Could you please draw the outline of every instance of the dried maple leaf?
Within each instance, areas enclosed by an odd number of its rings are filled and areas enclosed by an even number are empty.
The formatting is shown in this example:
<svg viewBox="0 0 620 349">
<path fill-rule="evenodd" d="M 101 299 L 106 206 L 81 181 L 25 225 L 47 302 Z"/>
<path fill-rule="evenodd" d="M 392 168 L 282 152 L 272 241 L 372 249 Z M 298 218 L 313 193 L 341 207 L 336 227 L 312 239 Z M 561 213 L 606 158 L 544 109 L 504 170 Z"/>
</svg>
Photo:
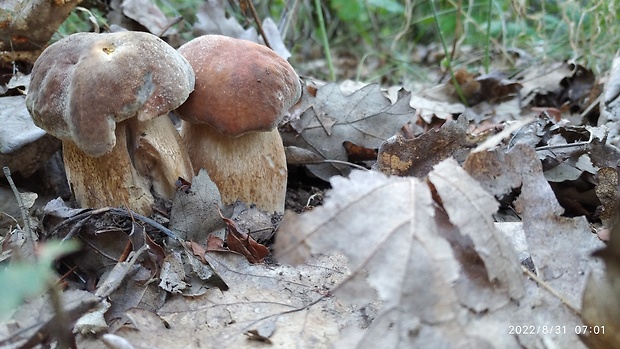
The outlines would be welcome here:
<svg viewBox="0 0 620 349">
<path fill-rule="evenodd" d="M 191 185 L 186 184 L 187 182 L 182 183 L 184 190 L 178 191 L 173 199 L 169 225 L 170 229 L 178 233 L 181 238 L 188 240 L 193 240 L 204 243 L 210 233 L 224 227 L 218 214 L 217 214 L 219 207 L 223 206 L 218 188 L 213 182 L 206 171 L 203 168 L 192 180 Z"/>
<path fill-rule="evenodd" d="M 415 110 L 409 106 L 410 93 L 403 94 L 393 105 L 382 93 L 378 84 L 368 85 L 347 96 L 342 93 L 338 84 L 331 83 L 319 88 L 315 97 L 308 93 L 304 94 L 302 101 L 298 108 L 302 112 L 299 118 L 293 118 L 289 121 L 290 129 L 281 133 L 285 146 L 294 146 L 305 149 L 320 156 L 324 159 L 331 160 L 347 161 L 347 153 L 342 143 L 347 141 L 366 148 L 375 149 L 384 141 L 398 132 L 400 128 L 414 117 Z M 306 166 L 310 171 L 320 178 L 326 180 L 335 175 L 347 175 L 351 169 L 346 165 L 333 163 Z"/>
<path fill-rule="evenodd" d="M 122 13 L 126 16 L 134 20 L 149 30 L 150 33 L 159 36 L 168 36 L 178 34 L 178 31 L 169 25 L 175 20 L 172 18 L 168 18 L 155 2 L 150 0 L 122 0 Z"/>
<path fill-rule="evenodd" d="M 224 247 L 224 241 L 219 237 L 212 234 L 210 234 L 207 239 L 207 246 L 206 250 L 209 251 L 220 251 L 220 252 L 229 250 Z"/>
<path fill-rule="evenodd" d="M 517 258 L 514 250 L 503 235 L 497 233 L 493 224 L 492 214 L 496 212 L 499 206 L 496 200 L 487 192 L 483 190 L 478 182 L 471 177 L 453 160 L 447 160 L 437 165 L 429 175 L 429 180 L 441 198 L 442 204 L 450 218 L 450 222 L 460 228 L 460 233 L 472 239 L 474 248 L 486 267 L 489 280 L 493 282 L 498 281 L 501 286 L 506 288 L 512 299 L 520 299 L 523 295 L 523 285 L 520 277 L 521 271 L 516 262 Z"/>
</svg>

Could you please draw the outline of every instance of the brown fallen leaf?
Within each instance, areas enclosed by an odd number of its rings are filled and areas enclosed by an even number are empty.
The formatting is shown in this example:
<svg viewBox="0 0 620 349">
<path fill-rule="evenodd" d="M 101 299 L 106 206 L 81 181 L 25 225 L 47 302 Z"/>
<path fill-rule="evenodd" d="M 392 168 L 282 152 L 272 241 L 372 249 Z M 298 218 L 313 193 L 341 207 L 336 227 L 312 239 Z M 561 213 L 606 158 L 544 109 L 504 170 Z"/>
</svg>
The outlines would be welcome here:
<svg viewBox="0 0 620 349">
<path fill-rule="evenodd" d="M 463 161 L 473 146 L 467 136 L 467 122 L 464 116 L 455 121 L 448 121 L 440 128 L 436 130 L 433 129 L 413 139 L 406 139 L 400 136 L 395 136 L 389 139 L 380 146 L 377 158 L 377 162 L 373 167 L 389 175 L 424 177 L 430 172 L 432 166 L 451 156 Z"/>
<path fill-rule="evenodd" d="M 324 205 L 301 215 L 286 213 L 276 237 L 275 252 L 280 261 L 297 263 L 312 255 L 338 250 L 348 257 L 351 275 L 333 288 L 335 298 L 361 306 L 379 297 L 381 306 L 374 320 L 365 331 L 353 328 L 346 328 L 335 347 L 360 348 L 391 348 L 476 347 L 519 348 L 514 336 L 498 335 L 508 324 L 514 311 L 509 292 L 518 298 L 521 274 L 509 265 L 519 263 L 497 248 L 498 234 L 494 229 L 486 236 L 474 240 L 472 246 L 461 244 L 459 249 L 469 249 L 473 255 L 484 254 L 485 263 L 491 263 L 485 269 L 485 279 L 499 279 L 494 282 L 482 282 L 463 270 L 471 270 L 458 259 L 450 242 L 444 236 L 444 231 L 451 229 L 462 240 L 483 224 L 487 229 L 495 200 L 466 182 L 457 184 L 458 190 L 450 189 L 455 196 L 471 190 L 473 196 L 445 197 L 456 203 L 473 199 L 471 205 L 481 205 L 468 221 L 457 219 L 461 232 L 452 226 L 446 216 L 438 217 L 428 185 L 415 178 L 388 177 L 378 172 L 366 172 L 354 171 L 349 178 L 334 177 L 331 181 L 333 189 L 329 193 Z M 469 305 L 483 313 L 488 309 L 494 309 L 484 316 L 469 317 L 469 311 L 461 311 Z M 453 286 L 460 279 L 466 279 L 479 287 L 463 287 L 457 290 Z M 442 170 L 449 176 L 458 166 L 453 160 L 446 163 Z M 444 185 L 439 177 L 434 177 L 443 193 Z M 479 326 L 472 324 L 480 320 Z"/>
<path fill-rule="evenodd" d="M 601 203 L 602 207 L 600 214 L 600 218 L 604 229 L 611 229 L 618 211 L 617 198 L 618 200 L 618 185 L 619 183 L 618 172 L 616 168 L 608 167 L 602 167 L 597 174 L 598 183 L 595 189 L 596 194 Z"/>
<path fill-rule="evenodd" d="M 367 161 L 376 160 L 377 156 L 377 150 L 365 147 L 363 147 L 348 141 L 344 141 L 343 145 L 346 151 L 348 160 L 352 162 L 359 161 Z"/>
<path fill-rule="evenodd" d="M 190 297 L 177 295 L 170 297 L 164 307 L 155 312 L 136 309 L 126 312 L 131 323 L 118 329 L 115 334 L 124 338 L 137 348 L 165 349 L 170 348 L 226 348 L 255 349 L 261 347 L 261 343 L 250 341 L 244 333 L 255 330 L 272 341 L 274 349 L 307 348 L 327 349 L 338 337 L 340 328 L 349 325 L 363 327 L 374 314 L 373 308 L 357 309 L 344 306 L 334 297 L 324 297 L 330 287 L 346 276 L 346 259 L 342 256 L 322 256 L 296 268 L 282 265 L 251 264 L 240 254 L 207 252 L 208 263 L 231 289 L 227 291 L 217 288 L 209 288 L 203 295 Z M 78 336 L 78 348 L 103 348 L 95 336 Z"/>
<path fill-rule="evenodd" d="M 588 271 L 594 268 L 600 268 L 600 264 L 591 258 L 590 254 L 602 245 L 594 233 L 592 234 L 589 224 L 583 216 L 571 218 L 563 216 L 564 210 L 559 204 L 553 191 L 544 176 L 541 164 L 534 149 L 525 145 L 518 145 L 506 152 L 500 150 L 485 152 L 471 153 L 463 165 L 464 169 L 487 191 L 498 198 L 506 196 L 517 195 L 511 204 L 523 222 L 523 227 L 533 262 L 540 277 L 564 297 L 574 308 L 578 304 L 585 284 Z M 519 188 L 517 194 L 513 193 L 513 188 Z"/>
<path fill-rule="evenodd" d="M 228 247 L 231 251 L 239 253 L 245 256 L 250 263 L 262 263 L 264 259 L 269 253 L 269 249 L 263 245 L 258 243 L 248 234 L 242 231 L 233 220 L 225 217 L 220 213 L 220 215 L 225 223 L 227 228 L 226 241 Z"/>
<path fill-rule="evenodd" d="M 208 249 L 208 247 L 206 248 L 200 244 L 193 241 L 189 241 L 191 242 L 185 242 L 190 246 L 187 246 L 190 251 L 197 257 L 205 264 L 206 264 L 206 259 L 205 261 L 204 255 Z"/>
<path fill-rule="evenodd" d="M 304 93 L 301 103 L 296 107 L 301 113 L 298 118 L 291 118 L 282 135 L 285 146 L 294 146 L 305 149 L 318 155 L 323 159 L 329 160 L 348 161 L 347 154 L 343 142 L 347 141 L 365 148 L 376 149 L 386 140 L 397 133 L 402 126 L 414 118 L 415 110 L 409 106 L 410 93 L 401 94 L 400 98 L 393 104 L 383 94 L 378 84 L 367 85 L 350 95 L 344 95 L 337 83 L 330 83 L 319 88 L 315 97 L 308 93 Z M 334 175 L 346 175 L 351 171 L 349 166 L 334 162 L 323 164 L 306 166 L 312 173 L 325 181 Z"/>
</svg>

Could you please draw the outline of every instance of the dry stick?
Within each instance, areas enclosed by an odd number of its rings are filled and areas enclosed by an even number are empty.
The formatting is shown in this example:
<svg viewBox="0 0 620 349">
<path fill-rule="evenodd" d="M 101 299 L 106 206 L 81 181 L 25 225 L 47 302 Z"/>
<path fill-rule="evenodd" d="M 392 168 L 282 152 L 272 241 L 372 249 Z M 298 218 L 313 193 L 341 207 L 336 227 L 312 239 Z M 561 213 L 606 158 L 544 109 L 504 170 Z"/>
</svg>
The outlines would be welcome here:
<svg viewBox="0 0 620 349">
<path fill-rule="evenodd" d="M 130 213 L 123 209 L 108 207 L 98 209 L 89 211 L 78 214 L 67 219 L 57 225 L 51 229 L 52 233 L 58 230 L 62 227 L 71 222 L 81 220 L 85 218 L 89 218 L 97 214 L 100 214 L 110 212 L 114 214 L 129 218 L 133 217 L 159 230 L 174 240 L 181 241 L 181 240 L 174 232 L 155 221 L 147 217 L 138 214 L 134 212 Z M 78 222 L 78 224 L 83 224 L 82 222 Z M 76 232 L 71 231 L 74 235 Z"/>
<path fill-rule="evenodd" d="M 35 247 L 35 237 L 32 231 L 28 214 L 28 212 L 23 203 L 21 193 L 19 192 L 12 179 L 9 167 L 5 166 L 4 165 L 3 170 L 4 174 L 7 179 L 16 199 L 24 222 L 25 230 L 26 234 L 29 239 L 30 251 L 33 252 L 33 257 L 36 258 L 36 255 L 34 255 Z"/>
<path fill-rule="evenodd" d="M 594 137 L 592 132 L 590 132 L 590 135 L 588 141 L 577 142 L 565 144 L 561 144 L 549 145 L 537 147 L 536 146 L 535 151 L 547 150 L 552 149 L 566 148 L 582 146 L 586 146 L 592 143 Z"/>
<path fill-rule="evenodd" d="M 303 165 L 310 164 L 319 164 L 332 163 L 341 164 L 356 168 L 361 170 L 368 171 L 370 171 L 368 169 L 364 167 L 350 162 L 332 159 L 323 159 L 319 160 L 307 161 L 302 161 L 298 163 Z"/>
<path fill-rule="evenodd" d="M 271 49 L 273 49 L 271 45 L 269 43 L 264 31 L 259 17 L 255 8 L 252 0 L 246 0 L 246 4 L 247 3 L 249 7 L 253 18 L 256 23 L 259 32 L 263 38 L 265 45 Z"/>
<path fill-rule="evenodd" d="M 173 26 L 177 24 L 183 20 L 184 18 L 181 16 L 179 16 L 176 18 L 163 28 L 161 31 L 157 36 L 161 38 L 166 31 L 167 31 Z"/>
<path fill-rule="evenodd" d="M 554 296 L 556 297 L 563 303 L 578 316 L 581 317 L 581 311 L 571 304 L 569 302 L 547 283 L 541 279 L 538 275 L 535 274 L 527 268 L 521 264 L 522 271 L 527 274 L 529 277 L 542 286 Z"/>
</svg>

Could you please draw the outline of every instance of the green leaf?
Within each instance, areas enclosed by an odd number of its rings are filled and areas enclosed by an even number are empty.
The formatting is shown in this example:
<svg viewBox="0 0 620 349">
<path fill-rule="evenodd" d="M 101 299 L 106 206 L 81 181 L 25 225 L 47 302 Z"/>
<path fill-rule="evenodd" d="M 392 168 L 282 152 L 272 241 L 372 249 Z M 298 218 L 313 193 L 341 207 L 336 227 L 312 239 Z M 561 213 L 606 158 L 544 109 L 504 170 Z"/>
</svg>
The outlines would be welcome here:
<svg viewBox="0 0 620 349">
<path fill-rule="evenodd" d="M 373 7 L 384 10 L 390 13 L 402 13 L 405 9 L 403 5 L 399 2 L 395 0 L 369 0 L 368 3 Z"/>
<path fill-rule="evenodd" d="M 0 317 L 11 314 L 25 299 L 41 294 L 46 290 L 49 283 L 54 281 L 55 273 L 51 267 L 54 260 L 64 255 L 78 250 L 79 244 L 74 241 L 67 241 L 63 243 L 57 242 L 48 242 L 41 246 L 39 258 L 36 262 L 18 261 L 12 263 L 4 269 L 0 270 L 0 293 L 3 295 L 0 298 Z"/>
</svg>

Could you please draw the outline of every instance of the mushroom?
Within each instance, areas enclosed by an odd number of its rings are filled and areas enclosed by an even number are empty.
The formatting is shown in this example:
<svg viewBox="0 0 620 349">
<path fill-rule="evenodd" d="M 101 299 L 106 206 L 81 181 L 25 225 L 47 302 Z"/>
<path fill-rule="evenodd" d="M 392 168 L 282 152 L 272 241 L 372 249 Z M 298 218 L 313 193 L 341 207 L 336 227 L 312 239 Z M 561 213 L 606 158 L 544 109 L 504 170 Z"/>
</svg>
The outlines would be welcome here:
<svg viewBox="0 0 620 349">
<path fill-rule="evenodd" d="M 249 41 L 217 35 L 205 35 L 196 38 L 180 47 L 179 51 L 191 64 L 196 75 L 196 85 L 188 100 L 174 112 L 183 120 L 181 128 L 181 135 L 187 147 L 195 172 L 204 167 L 220 191 L 223 204 L 230 204 L 237 200 L 254 204 L 260 209 L 270 212 L 283 212 L 286 192 L 287 170 L 283 144 L 277 126 L 289 108 L 300 98 L 301 88 L 298 76 L 289 63 L 267 47 Z"/>
<path fill-rule="evenodd" d="M 80 33 L 71 35 L 47 47 L 33 66 L 26 105 L 36 125 L 62 141 L 64 161 L 68 180 L 78 204 L 82 207 L 126 206 L 139 213 L 150 215 L 155 198 L 167 199 L 172 197 L 178 177 L 189 179 L 193 176 L 192 166 L 180 136 L 166 113 L 182 104 L 194 87 L 194 76 L 192 68 L 180 54 L 156 36 L 140 32 L 119 32 L 106 34 Z"/>
</svg>

